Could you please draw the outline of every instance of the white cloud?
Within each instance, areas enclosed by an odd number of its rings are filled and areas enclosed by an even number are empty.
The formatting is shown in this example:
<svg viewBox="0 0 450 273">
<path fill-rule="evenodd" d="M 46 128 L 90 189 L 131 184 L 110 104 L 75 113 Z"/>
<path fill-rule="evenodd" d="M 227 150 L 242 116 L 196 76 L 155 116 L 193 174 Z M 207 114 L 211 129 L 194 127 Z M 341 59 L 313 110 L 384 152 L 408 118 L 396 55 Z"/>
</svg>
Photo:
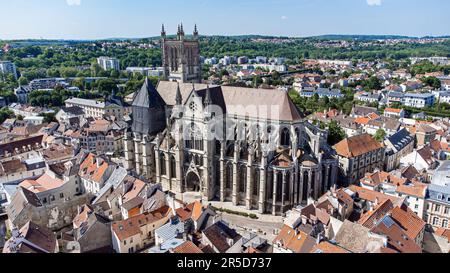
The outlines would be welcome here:
<svg viewBox="0 0 450 273">
<path fill-rule="evenodd" d="M 79 6 L 81 5 L 81 1 L 83 0 L 66 0 L 66 3 L 70 6 Z"/>
<path fill-rule="evenodd" d="M 287 20 L 288 18 L 288 17 L 284 15 L 282 16 L 281 17 L 282 20 Z"/>
<path fill-rule="evenodd" d="M 380 6 L 382 4 L 382 0 L 366 0 L 368 5 L 371 6 Z"/>
</svg>

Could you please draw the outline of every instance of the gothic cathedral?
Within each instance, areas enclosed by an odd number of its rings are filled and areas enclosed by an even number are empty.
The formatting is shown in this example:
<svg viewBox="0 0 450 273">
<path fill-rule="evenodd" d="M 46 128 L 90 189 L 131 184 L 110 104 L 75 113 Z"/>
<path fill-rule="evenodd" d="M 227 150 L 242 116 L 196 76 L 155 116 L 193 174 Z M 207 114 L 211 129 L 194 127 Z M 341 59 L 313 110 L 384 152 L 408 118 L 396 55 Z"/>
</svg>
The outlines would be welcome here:
<svg viewBox="0 0 450 273">
<path fill-rule="evenodd" d="M 327 144 L 327 132 L 316 127 L 301 118 L 302 116 L 285 91 L 225 86 L 209 86 L 201 83 L 201 69 L 197 26 L 195 28 L 193 41 L 185 39 L 182 24 L 178 29 L 177 40 L 168 40 L 163 26 L 162 35 L 163 61 L 167 80 L 159 82 L 156 88 L 147 80 L 139 91 L 135 94 L 132 106 L 133 116 L 133 124 L 125 138 L 125 165 L 127 169 L 155 183 L 161 183 L 164 189 L 171 191 L 181 198 L 184 194 L 194 192 L 200 194 L 204 200 L 227 202 L 263 213 L 280 215 L 295 206 L 305 204 L 317 199 L 337 183 L 338 161 L 334 152 Z"/>
</svg>

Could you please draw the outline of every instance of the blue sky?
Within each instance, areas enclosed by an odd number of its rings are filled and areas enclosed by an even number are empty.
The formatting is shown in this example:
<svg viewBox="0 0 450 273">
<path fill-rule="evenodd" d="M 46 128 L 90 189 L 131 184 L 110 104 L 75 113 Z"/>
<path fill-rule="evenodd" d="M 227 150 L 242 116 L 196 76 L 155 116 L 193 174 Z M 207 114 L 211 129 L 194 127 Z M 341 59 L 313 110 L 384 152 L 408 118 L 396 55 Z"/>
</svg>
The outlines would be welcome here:
<svg viewBox="0 0 450 273">
<path fill-rule="evenodd" d="M 253 34 L 291 36 L 300 37 L 327 34 L 393 34 L 419 36 L 434 35 L 450 35 L 450 17 L 447 13 L 450 9 L 450 1 L 446 0 L 0 0 L 0 6 L 2 17 L 0 27 L 0 39 L 44 38 L 49 39 L 90 39 L 120 37 L 146 37 L 159 35 L 161 23 L 165 22 L 167 33 L 175 33 L 178 22 L 183 21 L 186 32 L 191 32 L 195 23 L 197 23 L 201 34 L 211 35 L 216 34 L 228 35 Z"/>
</svg>

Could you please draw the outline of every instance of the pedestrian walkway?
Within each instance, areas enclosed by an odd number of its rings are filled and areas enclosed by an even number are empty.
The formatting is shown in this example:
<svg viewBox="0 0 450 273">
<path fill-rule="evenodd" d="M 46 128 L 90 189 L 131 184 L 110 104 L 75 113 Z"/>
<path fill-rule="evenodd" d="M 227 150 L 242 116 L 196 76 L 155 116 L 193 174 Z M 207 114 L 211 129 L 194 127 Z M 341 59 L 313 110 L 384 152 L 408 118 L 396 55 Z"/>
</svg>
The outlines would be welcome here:
<svg viewBox="0 0 450 273">
<path fill-rule="evenodd" d="M 218 202 L 210 201 L 207 203 L 214 207 L 221 209 L 225 209 L 238 212 L 250 214 L 254 214 L 258 216 L 258 220 L 263 222 L 274 223 L 283 223 L 283 218 L 280 216 L 275 216 L 268 214 L 261 214 L 257 211 L 253 210 L 248 210 L 243 206 L 235 206 L 230 202 Z"/>
</svg>

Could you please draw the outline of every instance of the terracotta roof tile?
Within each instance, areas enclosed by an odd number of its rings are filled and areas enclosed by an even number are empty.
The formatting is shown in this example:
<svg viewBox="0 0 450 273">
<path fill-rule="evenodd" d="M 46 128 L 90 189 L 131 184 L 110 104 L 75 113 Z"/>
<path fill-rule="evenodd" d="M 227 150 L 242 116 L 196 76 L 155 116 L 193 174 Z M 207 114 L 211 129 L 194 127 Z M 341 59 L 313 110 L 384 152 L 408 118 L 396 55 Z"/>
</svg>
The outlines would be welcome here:
<svg viewBox="0 0 450 273">
<path fill-rule="evenodd" d="M 379 221 L 391 211 L 394 207 L 390 199 L 386 200 L 375 208 L 375 209 L 364 214 L 358 222 L 360 224 L 367 228 L 371 229 L 372 228 L 377 225 Z"/>
<path fill-rule="evenodd" d="M 286 225 L 284 225 L 279 234 L 274 240 L 273 243 L 276 244 L 280 243 L 283 248 L 288 249 L 296 253 L 309 253 L 313 248 L 315 244 L 315 240 L 310 236 L 304 232 L 300 230 L 292 228 Z"/>
<path fill-rule="evenodd" d="M 392 219 L 400 226 L 411 239 L 415 240 L 419 235 L 425 227 L 426 223 L 415 214 L 412 210 L 405 206 L 403 208 L 397 207 L 392 210 L 391 215 Z"/>
<path fill-rule="evenodd" d="M 138 234 L 141 232 L 140 227 L 153 223 L 162 219 L 169 216 L 172 210 L 166 206 L 155 211 L 148 213 L 140 214 L 125 220 L 112 223 L 112 230 L 117 236 L 120 241 L 122 241 L 130 237 Z"/>
<path fill-rule="evenodd" d="M 337 253 L 342 254 L 347 253 L 351 253 L 351 252 L 337 245 L 333 244 L 332 244 L 329 242 L 324 241 L 319 244 L 315 246 L 314 247 L 311 252 L 312 253 L 327 253 L 325 254 L 333 253 Z"/>
<path fill-rule="evenodd" d="M 378 234 L 386 235 L 388 238 L 388 247 L 393 248 L 393 249 L 402 253 L 422 253 L 422 248 L 413 241 L 402 229 L 400 226 L 395 223 L 390 216 L 385 216 L 371 231 Z"/>
<path fill-rule="evenodd" d="M 182 254 L 201 254 L 204 252 L 199 248 L 194 244 L 194 243 L 190 241 L 187 241 L 185 242 L 179 246 L 173 249 L 173 253 Z"/>
<path fill-rule="evenodd" d="M 383 148 L 383 145 L 375 140 L 374 138 L 367 134 L 360 135 L 345 139 L 334 146 L 335 149 L 338 155 L 349 158 L 353 157 L 357 157 L 364 154 Z"/>
</svg>

